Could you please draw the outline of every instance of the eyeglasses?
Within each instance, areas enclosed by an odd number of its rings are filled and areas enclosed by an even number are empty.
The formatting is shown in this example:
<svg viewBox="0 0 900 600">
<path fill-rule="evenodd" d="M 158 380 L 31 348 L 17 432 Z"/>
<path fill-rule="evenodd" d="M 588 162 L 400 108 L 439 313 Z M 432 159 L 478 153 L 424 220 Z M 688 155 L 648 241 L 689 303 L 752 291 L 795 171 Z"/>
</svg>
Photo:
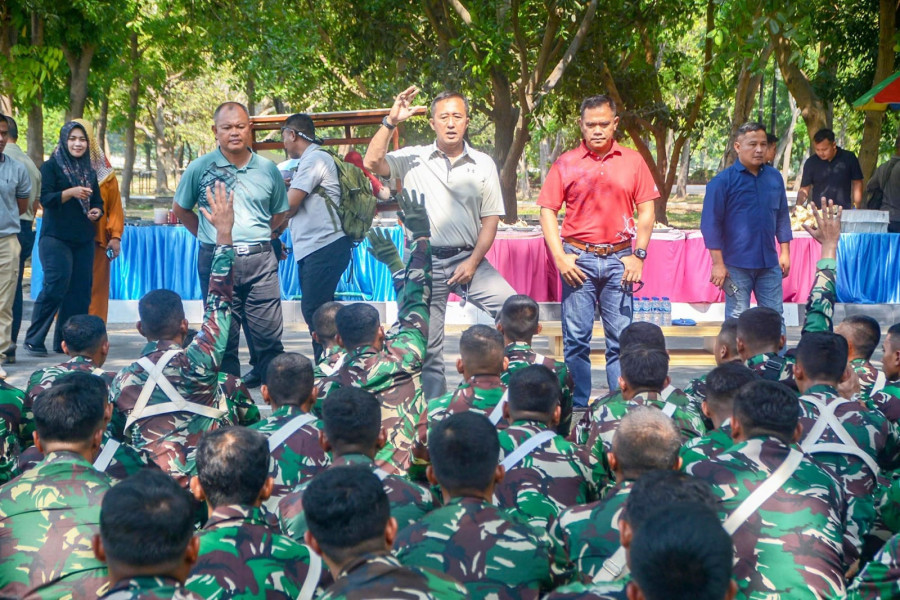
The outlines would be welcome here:
<svg viewBox="0 0 900 600">
<path fill-rule="evenodd" d="M 622 282 L 621 287 L 621 291 L 627 295 L 632 296 L 643 288 L 645 284 L 643 281 L 640 280 L 636 282 Z"/>
</svg>

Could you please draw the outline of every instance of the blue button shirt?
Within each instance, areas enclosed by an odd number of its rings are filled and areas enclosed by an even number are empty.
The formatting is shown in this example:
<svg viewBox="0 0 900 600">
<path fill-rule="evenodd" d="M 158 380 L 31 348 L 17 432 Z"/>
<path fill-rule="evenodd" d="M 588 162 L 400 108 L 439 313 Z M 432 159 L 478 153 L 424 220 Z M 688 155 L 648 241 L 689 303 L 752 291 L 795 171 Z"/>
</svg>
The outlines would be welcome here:
<svg viewBox="0 0 900 600">
<path fill-rule="evenodd" d="M 726 266 L 751 269 L 770 268 L 778 265 L 778 255 L 773 238 L 780 243 L 789 242 L 792 238 L 789 213 L 783 179 L 776 169 L 765 164 L 761 167 L 758 175 L 753 175 L 739 160 L 720 173 L 707 185 L 701 220 L 701 229 L 707 249 L 721 250 Z"/>
</svg>

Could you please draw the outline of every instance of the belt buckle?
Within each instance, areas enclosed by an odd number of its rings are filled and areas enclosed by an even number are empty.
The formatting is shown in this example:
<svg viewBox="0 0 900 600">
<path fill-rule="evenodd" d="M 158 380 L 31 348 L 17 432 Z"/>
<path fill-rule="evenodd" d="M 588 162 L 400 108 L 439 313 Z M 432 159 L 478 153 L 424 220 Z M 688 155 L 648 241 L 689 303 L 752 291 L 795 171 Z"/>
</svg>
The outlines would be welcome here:
<svg viewBox="0 0 900 600">
<path fill-rule="evenodd" d="M 250 246 L 246 244 L 235 244 L 234 247 L 236 254 L 240 256 L 245 256 L 250 254 Z"/>
<path fill-rule="evenodd" d="M 611 253 L 612 245 L 608 244 L 590 244 L 586 243 L 586 250 L 595 254 L 599 256 L 606 256 Z"/>
</svg>

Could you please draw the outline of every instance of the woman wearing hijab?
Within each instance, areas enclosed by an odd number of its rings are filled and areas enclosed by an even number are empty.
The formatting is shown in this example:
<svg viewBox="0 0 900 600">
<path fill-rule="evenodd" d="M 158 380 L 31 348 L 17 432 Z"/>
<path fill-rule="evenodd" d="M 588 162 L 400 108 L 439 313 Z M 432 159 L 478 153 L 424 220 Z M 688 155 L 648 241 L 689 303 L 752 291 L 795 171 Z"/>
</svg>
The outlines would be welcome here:
<svg viewBox="0 0 900 600">
<path fill-rule="evenodd" d="M 37 356 L 47 356 L 45 340 L 53 320 L 57 316 L 53 347 L 54 351 L 61 353 L 61 327 L 70 316 L 87 313 L 90 303 L 95 223 L 103 214 L 103 203 L 96 174 L 91 166 L 89 138 L 83 125 L 70 120 L 60 131 L 59 143 L 49 159 L 41 165 L 42 180 L 41 201 L 44 210 L 38 246 L 44 273 L 43 287 L 33 307 L 31 324 L 26 334 L 25 348 L 28 353 Z"/>
<path fill-rule="evenodd" d="M 111 166 L 97 140 L 91 122 L 75 118 L 74 122 L 81 124 L 87 133 L 91 165 L 97 176 L 103 204 L 103 214 L 96 224 L 96 230 L 93 260 L 93 276 L 89 313 L 106 321 L 108 315 L 110 276 L 110 262 L 119 256 L 121 248 L 121 239 L 124 228 L 124 214 L 118 180 Z M 108 249 L 111 255 L 106 254 Z"/>
</svg>

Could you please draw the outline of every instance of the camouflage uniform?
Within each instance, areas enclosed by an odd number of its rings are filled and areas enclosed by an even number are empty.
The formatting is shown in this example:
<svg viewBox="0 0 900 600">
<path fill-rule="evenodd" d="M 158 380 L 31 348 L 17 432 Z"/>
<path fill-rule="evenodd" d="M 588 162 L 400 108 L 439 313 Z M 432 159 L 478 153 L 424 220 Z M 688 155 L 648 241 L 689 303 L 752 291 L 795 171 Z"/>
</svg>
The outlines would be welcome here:
<svg viewBox="0 0 900 600">
<path fill-rule="evenodd" d="M 0 484 L 5 483 L 15 476 L 17 458 L 21 451 L 33 443 L 31 438 L 22 437 L 24 420 L 24 405 L 25 393 L 0 379 Z"/>
<path fill-rule="evenodd" d="M 418 439 L 423 444 L 427 444 L 427 433 L 438 423 L 451 415 L 471 410 L 489 416 L 496 409 L 507 390 L 500 377 L 495 375 L 475 375 L 460 384 L 457 389 L 429 401 L 427 407 L 427 411 L 421 415 L 418 426 Z M 500 417 L 496 424 L 500 430 L 508 425 L 501 412 Z"/>
<path fill-rule="evenodd" d="M 859 394 L 862 399 L 867 401 L 873 394 L 873 389 L 878 379 L 879 371 L 866 359 L 858 358 L 850 361 L 850 365 L 856 373 L 858 377 L 860 385 L 860 390 Z"/>
<path fill-rule="evenodd" d="M 627 600 L 627 582 L 605 582 L 588 584 L 577 583 L 559 588 L 544 598 L 544 600 Z"/>
<path fill-rule="evenodd" d="M 511 511 L 504 511 L 478 498 L 470 497 L 455 497 L 448 504 L 431 512 L 416 523 L 400 531 L 395 541 L 394 552 L 401 563 L 444 573 L 463 583 L 474 600 L 489 598 L 502 600 L 515 598 L 524 600 L 537 599 L 541 593 L 553 589 L 556 569 L 553 545 L 546 533 L 530 527 L 522 518 Z"/>
<path fill-rule="evenodd" d="M 506 346 L 505 354 L 509 362 L 507 369 L 501 376 L 501 380 L 504 386 L 508 386 L 510 376 L 519 369 L 535 364 L 540 364 L 547 367 L 555 372 L 558 378 L 562 393 L 561 409 L 562 415 L 557 431 L 563 436 L 568 436 L 571 430 L 572 421 L 574 382 L 564 361 L 555 361 L 552 357 L 544 356 L 535 352 L 529 344 L 522 342 L 514 342 Z"/>
<path fill-rule="evenodd" d="M 37 370 L 30 377 L 26 389 L 25 405 L 27 422 L 31 429 L 25 432 L 28 436 L 33 429 L 33 417 L 31 413 L 34 401 L 40 393 L 52 386 L 57 380 L 71 372 L 84 372 L 98 376 L 109 386 L 115 377 L 116 373 L 103 370 L 94 364 L 91 359 L 83 356 L 76 356 L 58 365 Z"/>
<path fill-rule="evenodd" d="M 105 600 L 203 600 L 203 598 L 185 589 L 181 583 L 170 577 L 159 577 L 143 576 L 117 582 L 101 599 Z"/>
<path fill-rule="evenodd" d="M 274 512 L 280 499 L 286 495 L 298 485 L 310 479 L 330 465 L 330 459 L 319 443 L 319 437 L 322 426 L 321 421 L 315 421 L 305 425 L 293 433 L 281 444 L 271 452 L 272 470 L 270 474 L 274 479 L 274 487 L 271 497 L 264 503 L 267 509 Z M 277 408 L 270 417 L 249 427 L 270 436 L 295 418 L 305 414 L 298 406 L 284 405 Z"/>
<path fill-rule="evenodd" d="M 232 269 L 235 250 L 217 246 L 213 259 L 209 290 L 202 330 L 185 349 L 168 339 L 149 343 L 143 353 L 143 359 L 121 370 L 111 385 L 110 396 L 114 398 L 120 417 L 114 416 L 111 427 L 114 436 L 128 440 L 138 449 L 146 448 L 160 467 L 185 487 L 195 470 L 194 456 L 196 447 L 203 434 L 222 425 L 243 424 L 240 412 L 221 391 L 219 369 L 226 345 L 231 324 L 231 302 L 233 286 Z M 170 350 L 175 354 L 163 371 L 164 377 L 185 400 L 200 407 L 192 410 L 175 410 L 154 416 L 140 417 L 132 423 L 122 422 L 122 417 L 130 418 L 150 373 L 141 363 L 146 359 L 155 365 Z M 152 410 L 155 405 L 169 404 L 171 400 L 158 385 L 150 396 L 147 409 Z M 197 410 L 206 410 L 208 415 L 198 414 Z"/>
<path fill-rule="evenodd" d="M 529 453 L 515 465 L 507 467 L 504 479 L 494 490 L 497 505 L 502 508 L 516 508 L 530 518 L 530 523 L 536 527 L 548 527 L 561 511 L 568 507 L 596 500 L 598 496 L 596 486 L 592 483 L 589 459 L 582 449 L 557 435 Z M 529 439 L 549 429 L 545 424 L 534 421 L 519 420 L 512 423 L 510 427 L 499 433 L 502 461 Z"/>
<path fill-rule="evenodd" d="M 380 351 L 371 346 L 363 346 L 348 352 L 341 368 L 322 382 L 323 391 L 317 406 L 332 391 L 345 385 L 361 388 L 376 395 L 381 403 L 383 425 L 388 433 L 388 444 L 378 455 L 379 462 L 384 462 L 384 467 L 394 472 L 405 472 L 410 466 L 410 453 L 416 425 L 424 403 L 421 385 L 421 373 L 428 340 L 429 306 L 432 288 L 431 257 L 430 243 L 426 240 L 415 240 L 412 245 L 406 270 L 397 273 L 406 279 L 398 295 L 398 321 L 387 334 Z"/>
<path fill-rule="evenodd" d="M 297 598 L 310 569 L 311 552 L 307 546 L 298 543 L 271 526 L 260 508 L 238 505 L 215 507 L 199 535 L 200 551 L 198 559 L 185 586 L 190 591 L 208 600 L 265 598 L 271 600 Z M 319 579 L 314 571 L 312 585 L 317 586 Z M 316 563 L 320 568 L 319 557 L 315 556 Z"/>
<path fill-rule="evenodd" d="M 731 418 L 724 421 L 720 427 L 712 430 L 702 437 L 692 439 L 685 442 L 681 449 L 680 454 L 682 461 L 682 470 L 686 471 L 689 465 L 694 463 L 713 459 L 722 453 L 728 451 L 733 445 L 731 426 Z"/>
<path fill-rule="evenodd" d="M 800 398 L 801 415 L 800 420 L 804 433 L 801 445 L 808 443 L 806 438 L 820 418 L 820 410 L 813 402 L 825 404 L 840 403 L 835 409 L 834 416 L 847 432 L 857 448 L 872 458 L 876 469 L 872 470 L 862 458 L 844 453 L 830 452 L 813 454 L 815 460 L 829 468 L 843 487 L 848 501 L 847 535 L 858 549 L 862 547 L 862 540 L 871 530 L 876 519 L 876 506 L 880 504 L 885 492 L 884 488 L 888 483 L 877 471 L 878 467 L 889 471 L 896 467 L 900 450 L 900 431 L 878 411 L 869 411 L 857 402 L 842 400 L 835 388 L 825 385 L 817 385 L 810 388 Z M 838 435 L 829 425 L 816 443 L 843 444 Z M 857 556 L 848 553 L 847 562 L 852 563 Z"/>
<path fill-rule="evenodd" d="M 796 382 L 793 376 L 793 367 L 796 362 L 793 351 L 789 351 L 785 356 L 781 357 L 775 352 L 769 352 L 755 355 L 748 359 L 744 364 L 760 377 L 764 379 L 769 379 L 783 384 L 796 393 L 799 393 Z M 775 375 L 777 368 L 777 378 Z"/>
<path fill-rule="evenodd" d="M 864 568 L 853 582 L 848 591 L 848 600 L 880 600 L 900 597 L 900 545 L 900 536 L 893 536 L 874 558 Z"/>
<path fill-rule="evenodd" d="M 91 538 L 98 532 L 101 502 L 104 494 L 111 487 L 111 480 L 104 474 L 97 471 L 81 456 L 71 452 L 52 452 L 36 467 L 0 488 L 0 596 L 20 598 L 95 598 L 106 584 L 107 570 L 105 565 L 94 557 Z"/>
<path fill-rule="evenodd" d="M 345 566 L 335 583 L 330 586 L 320 600 L 369 600 L 373 599 L 398 600 L 460 600 L 469 598 L 466 589 L 457 582 L 443 574 L 428 570 L 404 566 L 395 558 L 389 554 L 367 554 Z"/>
<path fill-rule="evenodd" d="M 370 457 L 360 454 L 348 454 L 334 459 L 332 466 L 343 466 L 362 465 L 369 466 L 381 480 L 390 503 L 391 516 L 396 519 L 400 529 L 417 521 L 434 508 L 435 504 L 431 492 L 426 488 L 419 486 L 400 476 L 389 474 L 379 468 Z M 303 492 L 309 481 L 303 483 L 292 492 L 283 497 L 278 504 L 277 513 L 282 530 L 295 540 L 302 541 L 307 528 L 302 503 Z"/>
<path fill-rule="evenodd" d="M 343 348 L 335 344 L 325 349 L 321 358 L 316 364 L 314 368 L 314 375 L 317 381 L 323 379 L 333 374 L 342 364 L 347 354 Z"/>
<path fill-rule="evenodd" d="M 733 578 L 738 584 L 740 598 L 804 598 L 839 597 L 844 595 L 845 549 L 846 500 L 842 489 L 829 472 L 805 456 L 793 474 L 732 536 L 735 545 L 736 559 Z M 733 512 L 747 497 L 783 463 L 792 448 L 773 437 L 761 436 L 739 443 L 713 460 L 694 463 L 688 467 L 688 473 L 712 484 L 714 492 L 721 498 L 720 515 L 723 519 Z"/>
<path fill-rule="evenodd" d="M 873 394 L 869 399 L 867 404 L 874 408 L 878 409 L 889 421 L 895 424 L 900 423 L 900 381 L 888 381 L 885 385 L 883 389 Z"/>
<path fill-rule="evenodd" d="M 576 572 L 592 580 L 598 576 L 605 561 L 614 555 L 620 546 L 619 527 L 618 522 L 633 485 L 632 480 L 617 483 L 606 493 L 603 499 L 581 506 L 575 506 L 562 511 L 550 530 L 551 538 L 560 547 L 574 564 Z"/>
<path fill-rule="evenodd" d="M 232 407 L 238 418 L 240 426 L 248 426 L 257 423 L 261 420 L 261 415 L 258 407 L 252 397 L 251 393 L 241 378 L 220 370 L 218 375 L 219 383 L 219 394 L 225 397 L 227 404 Z M 147 345 L 145 352 L 153 352 L 152 345 Z"/>
<path fill-rule="evenodd" d="M 100 450 L 100 456 L 108 444 L 117 443 L 114 454 L 106 467 L 99 470 L 109 476 L 113 484 L 117 483 L 145 468 L 158 469 L 151 454 L 145 450 L 138 450 L 123 442 L 114 441 L 108 432 L 104 432 L 103 441 Z M 39 452 L 35 446 L 31 446 L 19 456 L 14 476 L 18 475 L 38 465 L 44 458 L 43 454 Z"/>
</svg>

